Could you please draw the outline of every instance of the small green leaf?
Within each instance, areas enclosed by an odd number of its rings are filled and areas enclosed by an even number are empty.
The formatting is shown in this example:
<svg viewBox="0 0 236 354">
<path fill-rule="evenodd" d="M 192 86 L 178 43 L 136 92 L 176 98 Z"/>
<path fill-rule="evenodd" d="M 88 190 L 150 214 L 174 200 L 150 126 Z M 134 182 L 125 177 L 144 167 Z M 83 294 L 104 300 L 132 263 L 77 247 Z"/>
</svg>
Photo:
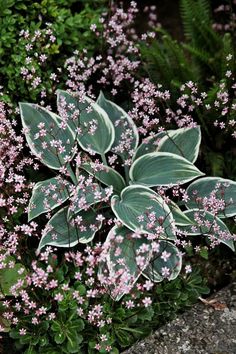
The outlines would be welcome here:
<svg viewBox="0 0 236 354">
<path fill-rule="evenodd" d="M 199 253 L 201 257 L 207 260 L 208 260 L 209 256 L 208 250 L 207 247 L 201 247 L 200 252 Z"/>
<path fill-rule="evenodd" d="M 80 352 L 80 344 L 82 343 L 83 339 L 82 335 L 78 334 L 74 329 L 73 331 L 67 332 L 66 336 L 67 338 L 67 344 L 66 346 L 68 353 L 76 353 L 76 354 Z"/>
<path fill-rule="evenodd" d="M 122 330 L 118 328 L 118 329 L 115 330 L 115 334 L 117 338 L 117 340 L 120 346 L 124 348 L 125 347 L 130 346 L 134 341 L 133 336 L 129 333 L 126 331 Z"/>
<path fill-rule="evenodd" d="M 54 320 L 52 322 L 51 329 L 56 332 L 60 332 L 62 330 L 61 326 L 63 325 L 58 321 Z"/>
<path fill-rule="evenodd" d="M 23 280 L 23 285 L 17 290 L 19 291 L 26 286 L 25 282 L 24 281 L 25 278 L 27 273 L 25 267 L 20 263 L 16 263 L 14 258 L 9 256 L 4 262 L 5 264 L 6 262 L 6 267 L 1 269 L 0 270 L 0 298 L 3 294 L 3 296 L 10 296 L 12 295 L 11 291 L 11 287 L 15 285 L 18 281 Z M 11 262 L 15 263 L 14 267 L 10 267 L 8 266 L 9 262 Z"/>
<path fill-rule="evenodd" d="M 71 330 L 76 330 L 77 332 L 81 332 L 84 328 L 85 327 L 84 322 L 82 319 L 77 319 L 72 321 L 68 324 L 68 328 Z"/>
<path fill-rule="evenodd" d="M 59 332 L 54 335 L 54 339 L 57 344 L 61 344 L 66 340 L 66 336 L 64 332 L 62 331 L 60 332 Z"/>
</svg>

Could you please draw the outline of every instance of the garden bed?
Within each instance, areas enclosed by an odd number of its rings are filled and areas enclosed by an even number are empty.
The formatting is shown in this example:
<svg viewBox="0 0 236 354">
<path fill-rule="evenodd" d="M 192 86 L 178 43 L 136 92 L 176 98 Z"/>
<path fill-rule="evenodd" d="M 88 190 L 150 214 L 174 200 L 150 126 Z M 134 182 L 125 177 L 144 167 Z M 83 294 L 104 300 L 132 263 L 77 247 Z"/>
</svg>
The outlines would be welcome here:
<svg viewBox="0 0 236 354">
<path fill-rule="evenodd" d="M 201 320 L 226 322 L 225 333 L 218 329 L 227 340 L 229 350 L 234 350 L 235 343 L 228 342 L 231 321 L 234 311 L 217 302 L 206 302 L 205 298 L 235 280 L 236 200 L 236 130 L 235 29 L 236 25 L 235 0 L 221 5 L 207 0 L 158 1 L 156 9 L 154 1 L 118 3 L 110 1 L 48 1 L 40 3 L 20 1 L 0 3 L 0 29 L 3 34 L 0 40 L 0 204 L 0 327 L 3 339 L 2 351 L 29 354 L 87 353 L 118 354 L 158 329 L 158 333 L 127 352 L 139 351 L 171 353 L 178 349 L 166 347 L 171 325 L 177 333 L 173 340 L 179 342 L 179 352 L 203 350 L 206 343 L 194 324 Z M 230 290 L 225 289 L 222 293 L 228 306 Z M 191 308 L 201 297 L 206 305 Z M 192 315 L 197 318 L 192 327 L 186 322 Z M 196 348 L 192 342 L 197 337 L 203 342 Z M 154 337 L 161 346 L 152 349 Z M 183 337 L 178 333 L 182 325 L 185 331 Z"/>
</svg>

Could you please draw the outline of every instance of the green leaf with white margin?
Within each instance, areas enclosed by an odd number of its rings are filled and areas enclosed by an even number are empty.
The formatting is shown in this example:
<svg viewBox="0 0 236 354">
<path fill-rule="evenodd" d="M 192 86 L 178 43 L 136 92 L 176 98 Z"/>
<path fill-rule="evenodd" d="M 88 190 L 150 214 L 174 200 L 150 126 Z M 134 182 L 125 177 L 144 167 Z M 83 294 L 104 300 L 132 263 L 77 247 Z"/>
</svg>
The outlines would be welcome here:
<svg viewBox="0 0 236 354">
<path fill-rule="evenodd" d="M 201 141 L 201 131 L 199 126 L 191 128 L 182 128 L 175 130 L 166 132 L 167 135 L 163 138 L 161 140 L 158 147 L 158 152 L 169 152 L 181 156 L 185 158 L 189 161 L 193 163 L 197 160 L 200 145 Z"/>
<path fill-rule="evenodd" d="M 166 134 L 171 132 L 173 130 L 167 130 L 169 131 L 164 131 L 160 132 L 153 136 L 145 138 L 143 140 L 139 147 L 137 149 L 133 157 L 133 161 L 142 156 L 148 153 L 150 153 L 158 151 L 158 147 L 162 139 L 163 138 L 167 135 Z"/>
<path fill-rule="evenodd" d="M 86 178 L 86 180 L 89 176 L 89 172 L 88 174 L 86 170 L 81 168 L 77 166 L 76 167 L 76 173 L 75 173 L 77 181 L 79 181 L 79 178 L 82 176 Z"/>
<path fill-rule="evenodd" d="M 74 193 L 70 199 L 70 204 L 68 214 L 69 219 L 82 210 L 86 210 L 92 205 L 100 202 L 106 199 L 106 190 L 96 183 L 93 183 L 89 185 L 85 185 L 82 189 L 79 185 Z"/>
<path fill-rule="evenodd" d="M 79 243 L 85 244 L 91 242 L 95 236 L 96 232 L 102 227 L 102 222 L 101 220 L 97 220 L 98 214 L 98 212 L 93 210 L 94 209 L 91 209 L 87 210 L 82 210 L 78 213 L 75 215 L 73 215 L 74 220 L 78 219 L 78 217 L 81 221 L 77 227 L 79 235 Z"/>
<path fill-rule="evenodd" d="M 104 166 L 103 170 L 96 171 L 93 167 L 93 163 L 92 162 L 90 163 L 83 163 L 81 166 L 82 170 L 83 169 L 87 172 L 92 175 L 98 180 L 104 184 L 108 186 L 113 186 L 113 190 L 118 193 L 119 193 L 124 189 L 126 185 L 124 180 L 122 176 L 115 170 L 112 168 L 108 166 Z"/>
<path fill-rule="evenodd" d="M 191 219 L 194 225 L 190 226 L 180 227 L 180 230 L 186 231 L 188 235 L 192 236 L 199 235 L 211 236 L 218 240 L 226 245 L 234 251 L 235 251 L 234 242 L 231 234 L 228 228 L 222 220 L 211 213 L 203 210 L 195 209 L 191 209 L 184 212 L 185 215 L 190 219 Z M 198 227 L 198 218 L 202 225 Z M 224 239 L 224 235 L 226 238 L 228 237 L 229 239 Z"/>
<path fill-rule="evenodd" d="M 97 100 L 97 104 L 105 110 L 112 122 L 115 128 L 115 139 L 111 149 L 111 151 L 119 155 L 125 159 L 129 156 L 129 151 L 134 150 L 137 148 L 139 140 L 139 136 L 137 128 L 131 117 L 120 107 L 112 101 L 106 99 L 101 90 L 99 96 Z"/>
<path fill-rule="evenodd" d="M 143 275 L 149 279 L 154 282 L 160 282 L 164 280 L 164 279 L 173 280 L 178 276 L 181 270 L 182 266 L 182 257 L 179 251 L 176 246 L 171 243 L 167 241 L 160 240 L 158 243 L 159 247 L 158 251 L 154 254 L 152 259 L 148 267 L 144 270 Z"/>
<path fill-rule="evenodd" d="M 90 210 L 81 212 L 76 215 L 81 217 L 80 225 L 74 227 L 74 220 L 68 222 L 68 207 L 65 207 L 57 212 L 49 221 L 46 226 L 42 233 L 42 237 L 39 244 L 37 252 L 38 254 L 44 246 L 49 245 L 59 247 L 73 247 L 79 243 L 85 243 L 89 242 L 93 239 L 96 232 L 101 227 L 102 223 L 96 220 L 96 214 Z M 90 225 L 94 225 L 94 227 L 90 229 Z"/>
<path fill-rule="evenodd" d="M 62 118 L 65 123 L 70 127 L 72 131 L 76 134 L 79 123 L 80 111 L 76 104 L 73 102 L 71 102 L 71 94 L 68 92 L 59 89 L 55 92 L 57 93 L 57 109 L 59 114 Z"/>
<path fill-rule="evenodd" d="M 236 182 L 228 179 L 224 179 L 219 177 L 204 177 L 194 182 L 189 185 L 186 191 L 190 199 L 187 201 L 186 206 L 189 209 L 199 208 L 203 208 L 204 202 L 207 206 L 207 198 L 217 198 L 216 202 L 221 202 L 223 206 L 223 210 L 218 213 L 217 217 L 223 218 L 232 217 L 236 215 Z M 209 212 L 211 209 L 209 206 Z"/>
<path fill-rule="evenodd" d="M 28 144 L 32 152 L 42 163 L 50 168 L 58 170 L 65 165 L 65 157 L 69 156 L 73 157 L 75 152 L 73 148 L 74 146 L 75 136 L 68 126 L 64 128 L 60 125 L 62 122 L 61 118 L 55 114 L 35 104 L 25 103 L 20 103 L 20 114 L 25 136 Z M 39 127 L 41 123 L 42 128 Z"/>
<path fill-rule="evenodd" d="M 79 127 L 81 131 L 77 136 L 78 142 L 82 149 L 86 151 L 92 151 L 102 155 L 111 150 L 115 137 L 115 130 L 113 125 L 107 114 L 97 103 L 93 101 L 89 98 L 85 96 L 82 102 L 80 97 L 68 93 L 67 91 L 58 90 L 59 100 L 63 97 L 65 98 L 65 102 L 72 107 L 71 114 L 73 114 L 73 108 L 74 110 L 74 112 L 80 112 L 79 119 Z"/>
<path fill-rule="evenodd" d="M 143 184 L 150 187 L 157 186 L 165 186 L 183 184 L 188 182 L 200 176 L 204 175 L 200 170 L 196 168 L 193 164 L 184 158 L 174 154 L 166 152 L 156 152 L 152 153 L 149 153 L 142 156 L 135 160 L 130 169 L 129 173 L 131 181 L 135 183 Z"/>
<path fill-rule="evenodd" d="M 192 220 L 189 219 L 179 207 L 177 204 L 172 201 L 168 204 L 168 205 L 170 209 L 174 219 L 176 225 L 184 226 L 187 225 L 191 225 L 193 224 Z"/>
<path fill-rule="evenodd" d="M 124 294 L 129 293 L 132 288 L 143 271 L 147 266 L 152 253 L 151 244 L 144 235 L 140 238 L 135 237 L 134 233 L 125 227 L 114 226 L 110 231 L 104 244 L 104 248 L 107 252 L 104 256 L 109 274 L 109 277 L 115 281 L 109 287 L 112 297 L 118 302 Z M 143 265 L 137 265 L 137 256 L 143 257 Z M 140 253 L 140 247 L 145 244 L 145 249 Z M 103 274 L 103 269 L 100 269 L 100 274 Z"/>
<path fill-rule="evenodd" d="M 111 207 L 116 217 L 127 227 L 131 230 L 143 233 L 147 233 L 155 236 L 162 226 L 163 230 L 160 237 L 163 238 L 175 239 L 175 234 L 173 230 L 174 223 L 173 216 L 168 206 L 160 196 L 152 190 L 144 186 L 138 185 L 133 185 L 125 188 L 121 193 L 120 197 L 116 195 L 111 198 Z"/>
<path fill-rule="evenodd" d="M 28 222 L 40 215 L 47 212 L 52 210 L 66 201 L 69 197 L 71 189 L 73 185 L 59 176 L 52 178 L 36 183 L 33 189 L 31 198 L 29 202 L 28 213 Z"/>
</svg>

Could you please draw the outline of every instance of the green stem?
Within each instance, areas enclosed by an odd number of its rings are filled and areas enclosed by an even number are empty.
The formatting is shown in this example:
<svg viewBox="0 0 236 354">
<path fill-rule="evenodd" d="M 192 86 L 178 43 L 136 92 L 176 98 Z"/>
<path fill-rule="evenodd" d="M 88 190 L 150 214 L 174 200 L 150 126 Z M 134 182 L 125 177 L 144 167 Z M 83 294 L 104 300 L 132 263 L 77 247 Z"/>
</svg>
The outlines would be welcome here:
<svg viewBox="0 0 236 354">
<path fill-rule="evenodd" d="M 104 165 L 108 166 L 108 165 L 105 154 L 101 154 L 102 161 Z"/>
<path fill-rule="evenodd" d="M 77 185 L 77 180 L 75 175 L 69 163 L 67 166 L 67 169 L 70 175 L 70 177 L 74 184 Z"/>
<path fill-rule="evenodd" d="M 142 333 L 140 334 L 144 333 L 142 331 L 131 328 L 125 327 L 119 327 L 120 329 L 134 333 L 140 333 L 138 334 Z"/>
<path fill-rule="evenodd" d="M 124 167 L 125 171 L 125 179 L 127 184 L 128 184 L 130 179 L 129 176 L 129 167 L 125 165 Z"/>
</svg>

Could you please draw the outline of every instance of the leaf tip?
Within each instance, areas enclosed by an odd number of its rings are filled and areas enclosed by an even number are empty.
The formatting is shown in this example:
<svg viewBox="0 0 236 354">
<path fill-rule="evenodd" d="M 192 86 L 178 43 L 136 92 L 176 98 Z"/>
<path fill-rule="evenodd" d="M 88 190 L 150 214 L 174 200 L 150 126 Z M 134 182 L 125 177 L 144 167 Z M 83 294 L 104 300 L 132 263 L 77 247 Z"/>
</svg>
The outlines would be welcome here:
<svg viewBox="0 0 236 354">
<path fill-rule="evenodd" d="M 28 222 L 32 221 L 34 218 L 34 216 L 29 213 L 28 214 Z"/>
</svg>

